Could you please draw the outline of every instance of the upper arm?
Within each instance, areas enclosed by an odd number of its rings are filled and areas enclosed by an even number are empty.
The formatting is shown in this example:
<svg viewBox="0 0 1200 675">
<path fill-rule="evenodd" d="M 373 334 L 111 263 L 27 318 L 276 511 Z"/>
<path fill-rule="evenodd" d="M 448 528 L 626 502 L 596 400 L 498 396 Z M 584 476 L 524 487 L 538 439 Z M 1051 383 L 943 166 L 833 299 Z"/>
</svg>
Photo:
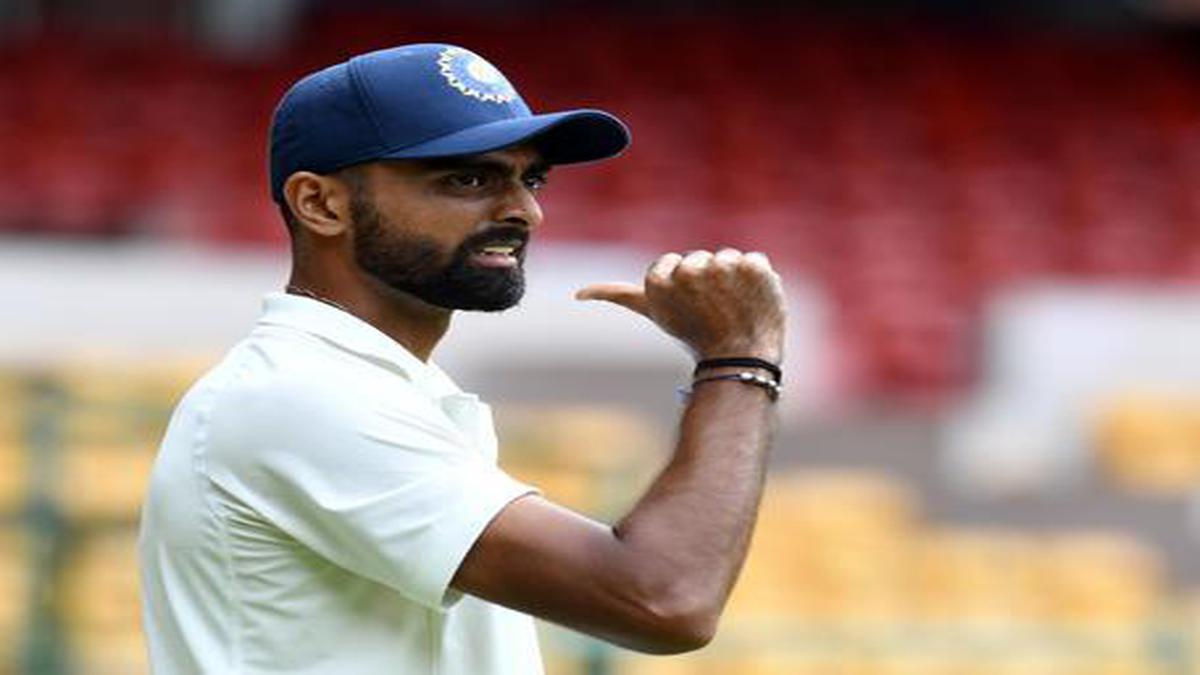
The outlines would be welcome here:
<svg viewBox="0 0 1200 675">
<path fill-rule="evenodd" d="M 450 584 L 456 589 L 637 650 L 662 653 L 685 651 L 699 647 L 710 637 L 710 628 L 696 620 L 686 590 L 650 551 L 637 550 L 617 537 L 613 529 L 535 495 L 527 495 L 508 504 L 490 523 L 463 560 Z"/>
</svg>

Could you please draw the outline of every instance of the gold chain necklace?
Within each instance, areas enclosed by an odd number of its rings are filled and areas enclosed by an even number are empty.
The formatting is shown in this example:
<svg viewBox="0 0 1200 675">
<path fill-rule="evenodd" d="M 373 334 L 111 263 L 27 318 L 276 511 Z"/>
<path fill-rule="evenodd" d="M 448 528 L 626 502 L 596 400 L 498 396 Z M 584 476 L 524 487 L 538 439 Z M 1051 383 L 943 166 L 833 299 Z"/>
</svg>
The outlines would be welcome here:
<svg viewBox="0 0 1200 675">
<path fill-rule="evenodd" d="M 289 284 L 285 288 L 285 292 L 291 293 L 307 297 L 329 305 L 349 314 L 354 314 L 340 303 L 320 295 L 303 287 Z"/>
</svg>

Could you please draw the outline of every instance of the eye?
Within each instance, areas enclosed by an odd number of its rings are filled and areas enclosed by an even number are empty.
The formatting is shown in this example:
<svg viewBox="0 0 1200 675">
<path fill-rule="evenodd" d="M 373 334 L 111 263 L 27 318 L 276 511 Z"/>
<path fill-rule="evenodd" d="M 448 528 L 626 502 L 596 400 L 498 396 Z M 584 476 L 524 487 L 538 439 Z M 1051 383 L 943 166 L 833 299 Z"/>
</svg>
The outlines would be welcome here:
<svg viewBox="0 0 1200 675">
<path fill-rule="evenodd" d="M 485 186 L 487 182 L 487 178 L 483 173 L 477 172 L 463 172 L 450 175 L 448 179 L 453 186 L 462 188 L 477 189 Z"/>
<path fill-rule="evenodd" d="M 535 192 L 540 190 L 546 186 L 548 179 L 546 175 L 542 174 L 533 174 L 525 177 L 523 180 L 527 188 L 531 191 Z"/>
</svg>

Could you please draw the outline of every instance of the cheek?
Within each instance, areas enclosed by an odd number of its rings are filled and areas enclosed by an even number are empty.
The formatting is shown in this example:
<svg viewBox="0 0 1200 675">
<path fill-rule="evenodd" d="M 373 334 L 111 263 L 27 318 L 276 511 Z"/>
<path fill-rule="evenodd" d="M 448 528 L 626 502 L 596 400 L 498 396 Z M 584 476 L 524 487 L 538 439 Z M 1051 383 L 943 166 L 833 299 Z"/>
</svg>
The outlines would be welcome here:
<svg viewBox="0 0 1200 675">
<path fill-rule="evenodd" d="M 448 253 L 454 251 L 464 239 L 472 233 L 481 219 L 476 210 L 448 200 L 422 200 L 417 203 L 410 203 L 404 206 L 391 206 L 385 216 L 390 230 L 403 236 L 416 237 L 437 244 L 440 249 Z"/>
<path fill-rule="evenodd" d="M 421 233 L 439 242 L 450 251 L 456 248 L 467 238 L 481 229 L 483 225 L 489 222 L 488 210 L 478 203 L 462 200 L 444 199 L 437 204 L 427 204 L 419 212 L 413 213 L 408 220 L 411 226 L 419 229 Z"/>
</svg>

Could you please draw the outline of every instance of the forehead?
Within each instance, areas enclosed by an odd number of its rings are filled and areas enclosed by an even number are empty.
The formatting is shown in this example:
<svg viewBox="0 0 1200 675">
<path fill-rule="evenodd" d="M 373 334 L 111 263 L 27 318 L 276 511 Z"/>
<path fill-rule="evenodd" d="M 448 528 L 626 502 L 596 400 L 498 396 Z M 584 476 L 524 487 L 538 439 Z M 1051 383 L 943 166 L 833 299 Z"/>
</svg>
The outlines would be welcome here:
<svg viewBox="0 0 1200 675">
<path fill-rule="evenodd" d="M 530 165 L 543 163 L 542 153 L 532 146 L 525 144 L 481 154 L 466 156 L 471 158 L 509 162 L 516 164 Z"/>
<path fill-rule="evenodd" d="M 378 163 L 387 170 L 404 173 L 418 173 L 451 170 L 462 168 L 483 168 L 510 173 L 521 174 L 533 169 L 543 170 L 549 167 L 544 163 L 541 153 L 531 146 L 523 145 L 484 153 L 438 158 L 403 160 L 385 160 Z"/>
</svg>

